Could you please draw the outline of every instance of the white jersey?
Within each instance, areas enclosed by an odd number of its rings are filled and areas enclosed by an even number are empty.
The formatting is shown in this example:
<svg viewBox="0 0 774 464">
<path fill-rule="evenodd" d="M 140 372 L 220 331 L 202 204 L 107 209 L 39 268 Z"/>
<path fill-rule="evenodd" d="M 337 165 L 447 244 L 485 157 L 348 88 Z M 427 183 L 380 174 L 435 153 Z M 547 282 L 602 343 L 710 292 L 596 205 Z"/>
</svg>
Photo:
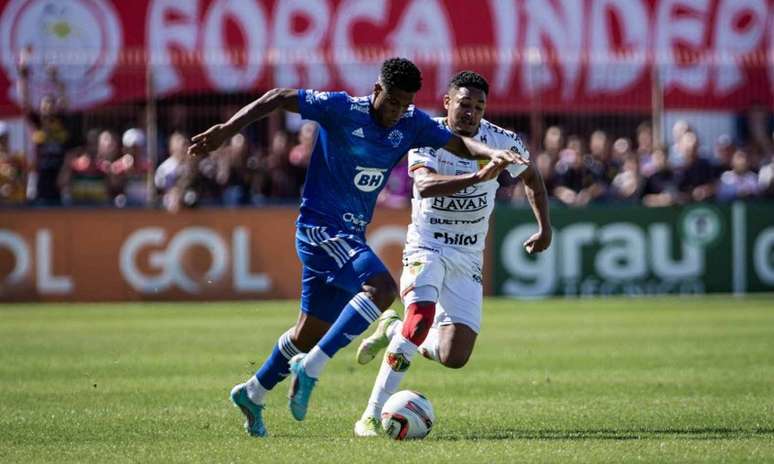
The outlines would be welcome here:
<svg viewBox="0 0 774 464">
<path fill-rule="evenodd" d="M 432 248 L 453 247 L 463 251 L 481 252 L 484 248 L 489 225 L 489 219 L 494 208 L 495 194 L 499 186 L 498 181 L 494 179 L 473 185 L 451 196 L 421 198 L 415 185 L 413 190 L 412 203 L 412 221 L 408 228 L 407 241 L 407 248 Z M 409 175 L 413 177 L 413 171 L 420 167 L 426 167 L 442 175 L 460 175 L 475 172 L 487 162 L 464 159 L 443 149 L 422 148 L 411 150 L 408 155 Z M 495 149 L 511 150 L 529 159 L 529 153 L 520 138 L 514 133 L 482 119 L 475 139 Z M 516 177 L 527 168 L 522 165 L 512 165 L 507 169 L 511 176 Z M 434 118 L 445 126 L 446 118 Z"/>
</svg>

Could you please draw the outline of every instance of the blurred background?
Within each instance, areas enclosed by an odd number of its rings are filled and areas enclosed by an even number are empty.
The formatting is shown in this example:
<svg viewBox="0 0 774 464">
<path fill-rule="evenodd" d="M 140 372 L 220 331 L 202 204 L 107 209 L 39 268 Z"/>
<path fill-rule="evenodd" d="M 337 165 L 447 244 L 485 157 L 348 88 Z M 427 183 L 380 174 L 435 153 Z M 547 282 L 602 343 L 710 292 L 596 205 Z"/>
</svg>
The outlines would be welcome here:
<svg viewBox="0 0 774 464">
<path fill-rule="evenodd" d="M 297 298 L 299 270 L 293 246 L 293 224 L 317 126 L 294 115 L 278 114 L 250 126 L 208 157 L 192 159 L 185 155 L 191 136 L 224 119 L 273 86 L 347 91 L 353 95 L 369 94 L 383 59 L 398 55 L 416 60 L 425 80 L 416 104 L 434 115 L 442 115 L 441 98 L 452 75 L 466 68 L 482 73 L 491 83 L 486 118 L 522 135 L 550 193 L 555 234 L 550 251 L 528 258 L 519 245 L 535 228 L 521 185 L 503 178 L 487 249 L 487 294 L 523 297 L 771 292 L 774 285 L 774 0 L 492 0 L 486 1 L 172 0 L 0 0 L 0 299 L 7 301 L 60 301 Z M 404 161 L 395 168 L 381 197 L 368 240 L 398 275 L 412 186 Z"/>
</svg>

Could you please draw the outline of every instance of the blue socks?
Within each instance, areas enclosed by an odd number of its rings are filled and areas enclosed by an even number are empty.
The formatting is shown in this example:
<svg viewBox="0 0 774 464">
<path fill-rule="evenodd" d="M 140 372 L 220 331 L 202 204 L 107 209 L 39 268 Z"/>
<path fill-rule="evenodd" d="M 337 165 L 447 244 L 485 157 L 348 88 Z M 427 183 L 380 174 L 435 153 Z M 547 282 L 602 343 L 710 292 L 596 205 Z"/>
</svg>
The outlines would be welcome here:
<svg viewBox="0 0 774 464">
<path fill-rule="evenodd" d="M 304 368 L 308 376 L 318 379 L 325 365 L 338 351 L 367 330 L 371 323 L 378 319 L 381 312 L 366 293 L 362 292 L 355 295 L 317 345 L 309 353 L 304 360 Z"/>
<path fill-rule="evenodd" d="M 362 292 L 355 295 L 347 305 L 337 319 L 318 344 L 320 348 L 327 356 L 332 358 L 340 349 L 346 346 L 354 339 L 367 330 L 371 323 L 378 319 L 381 313 L 379 309 L 365 293 Z"/>
<path fill-rule="evenodd" d="M 278 342 L 275 346 L 271 354 L 266 360 L 256 374 L 255 377 L 266 390 L 271 390 L 274 386 L 285 378 L 289 373 L 289 360 L 301 351 L 292 343 L 290 338 L 294 329 L 291 328 L 279 337 Z"/>
</svg>

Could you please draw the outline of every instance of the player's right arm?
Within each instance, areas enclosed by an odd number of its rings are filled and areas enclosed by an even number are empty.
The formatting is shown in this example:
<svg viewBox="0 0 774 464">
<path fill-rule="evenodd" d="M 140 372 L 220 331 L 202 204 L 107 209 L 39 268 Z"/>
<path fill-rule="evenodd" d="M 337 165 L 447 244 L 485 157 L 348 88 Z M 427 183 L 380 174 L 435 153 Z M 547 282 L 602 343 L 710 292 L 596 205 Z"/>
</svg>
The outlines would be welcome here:
<svg viewBox="0 0 774 464">
<path fill-rule="evenodd" d="M 527 198 L 538 225 L 538 231 L 531 235 L 523 244 L 526 251 L 530 254 L 541 252 L 548 248 L 552 239 L 552 230 L 550 219 L 548 197 L 544 181 L 539 171 L 535 165 L 530 165 L 521 173 L 521 177 L 524 183 L 525 191 Z"/>
<path fill-rule="evenodd" d="M 529 161 L 516 152 L 509 150 L 502 150 L 493 148 L 470 137 L 461 136 L 453 133 L 447 144 L 443 148 L 452 153 L 464 158 L 470 159 L 497 160 L 520 165 L 528 165 Z"/>
<path fill-rule="evenodd" d="M 213 126 L 206 131 L 193 137 L 188 153 L 196 155 L 203 155 L 216 149 L 250 123 L 261 119 L 278 110 L 283 110 L 299 113 L 298 89 L 276 88 L 267 92 L 257 99 L 242 108 L 227 121 Z"/>
<path fill-rule="evenodd" d="M 496 179 L 503 170 L 508 166 L 508 162 L 501 160 L 493 160 L 488 163 L 477 171 L 472 173 L 456 175 L 443 175 L 436 172 L 431 166 L 425 165 L 420 165 L 412 169 L 412 173 L 415 185 L 421 198 L 452 195 L 472 185 L 489 180 Z"/>
</svg>

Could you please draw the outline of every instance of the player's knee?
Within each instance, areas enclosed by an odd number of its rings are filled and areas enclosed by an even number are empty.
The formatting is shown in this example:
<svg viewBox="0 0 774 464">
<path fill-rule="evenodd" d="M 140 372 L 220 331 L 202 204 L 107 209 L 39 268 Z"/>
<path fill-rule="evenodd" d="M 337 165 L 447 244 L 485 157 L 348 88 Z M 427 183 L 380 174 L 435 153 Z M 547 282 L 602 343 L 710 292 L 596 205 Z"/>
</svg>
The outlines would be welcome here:
<svg viewBox="0 0 774 464">
<path fill-rule="evenodd" d="M 320 320 L 306 318 L 288 331 L 290 334 L 289 339 L 299 352 L 307 352 L 316 345 L 329 328 L 330 324 Z"/>
<path fill-rule="evenodd" d="M 382 311 L 386 310 L 390 307 L 397 297 L 398 292 L 397 287 L 388 285 L 384 287 L 378 288 L 370 295 L 372 300 L 377 307 Z"/>
<path fill-rule="evenodd" d="M 307 351 L 299 347 L 296 327 L 294 326 L 289 329 L 280 336 L 277 341 L 277 345 L 285 356 L 289 358 L 298 353 Z"/>
<path fill-rule="evenodd" d="M 371 279 L 364 287 L 369 296 L 376 306 L 382 311 L 387 310 L 397 297 L 398 289 L 396 283 L 389 274 L 381 274 Z"/>
<path fill-rule="evenodd" d="M 407 339 L 417 346 L 421 345 L 426 338 L 433 323 L 435 312 L 435 303 L 431 302 L 417 302 L 409 305 L 407 309 L 402 328 L 402 336 Z"/>
<path fill-rule="evenodd" d="M 289 340 L 298 351 L 299 352 L 307 352 L 316 344 L 316 340 L 306 334 L 302 333 L 296 329 L 291 329 L 292 333 L 289 338 Z"/>
</svg>

